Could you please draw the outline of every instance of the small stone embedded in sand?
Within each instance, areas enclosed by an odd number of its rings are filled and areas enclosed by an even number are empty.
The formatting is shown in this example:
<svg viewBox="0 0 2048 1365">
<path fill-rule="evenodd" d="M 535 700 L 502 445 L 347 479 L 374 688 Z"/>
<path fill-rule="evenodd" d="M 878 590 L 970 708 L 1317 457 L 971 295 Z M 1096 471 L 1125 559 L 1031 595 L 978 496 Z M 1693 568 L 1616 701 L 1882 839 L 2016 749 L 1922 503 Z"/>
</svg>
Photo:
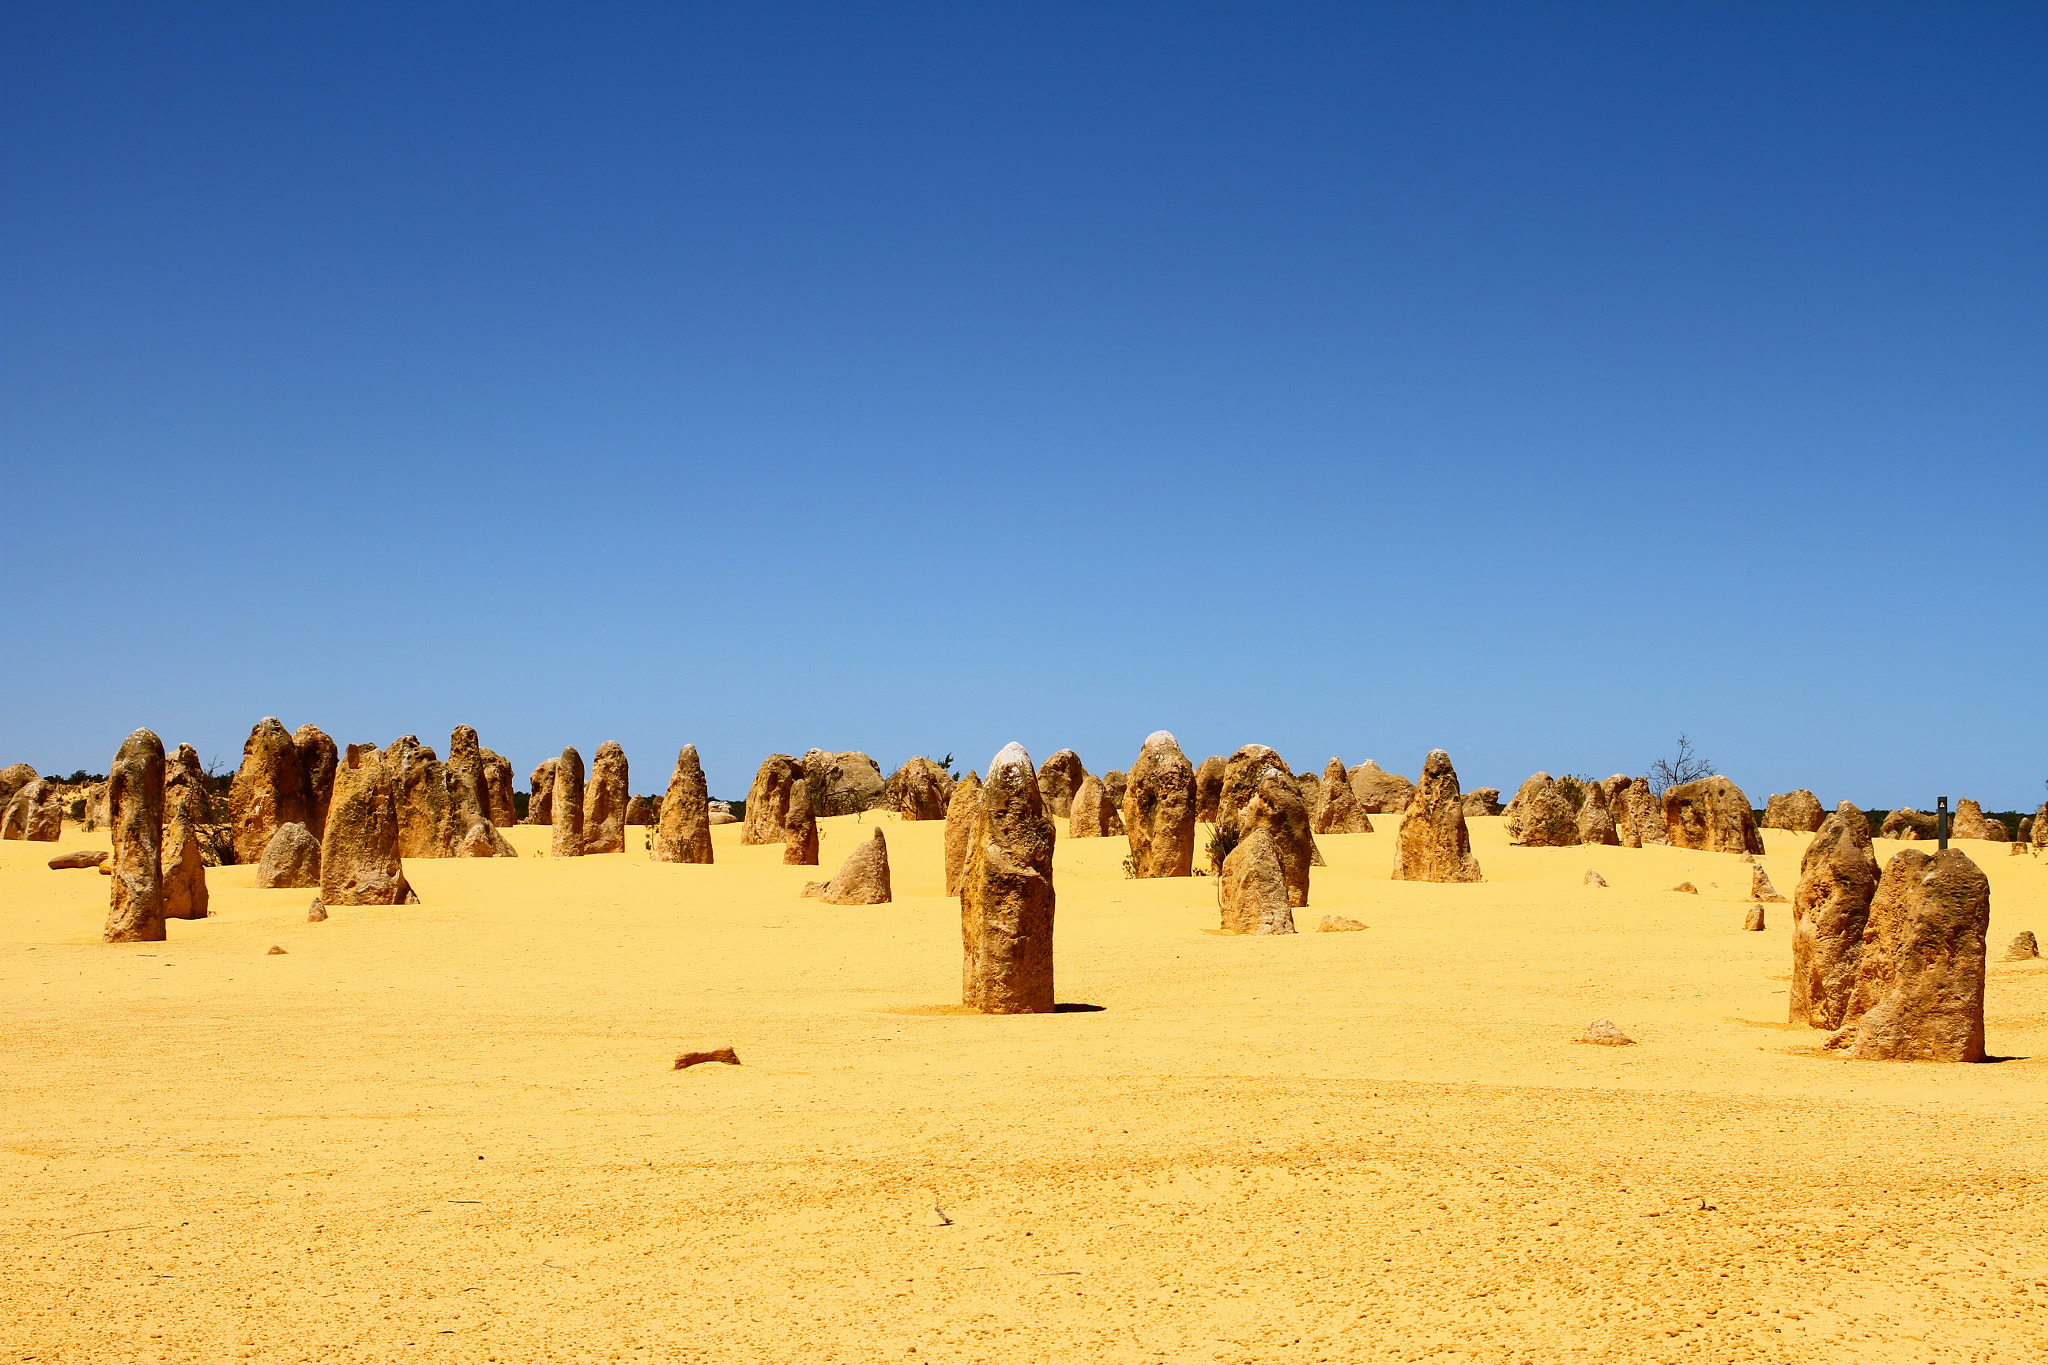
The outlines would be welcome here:
<svg viewBox="0 0 2048 1365">
<path fill-rule="evenodd" d="M 166 756 L 160 739 L 148 729 L 137 729 L 124 740 L 109 769 L 109 833 L 113 848 L 105 865 L 111 877 L 109 910 L 103 936 L 108 943 L 165 941 L 166 933 L 160 860 Z"/>
<path fill-rule="evenodd" d="M 558 760 L 550 757 L 535 767 L 529 777 L 529 799 L 526 823 L 530 825 L 552 825 L 552 795 L 554 772 Z"/>
<path fill-rule="evenodd" d="M 1399 815 L 1405 812 L 1416 786 L 1403 775 L 1386 772 L 1371 759 L 1349 771 L 1348 778 L 1361 808 L 1369 814 Z"/>
<path fill-rule="evenodd" d="M 2003 961 L 2017 961 L 2032 960 L 2039 957 L 2038 945 L 2034 934 L 2030 931 L 2023 931 L 2012 939 L 2005 952 Z"/>
<path fill-rule="evenodd" d="M 1670 888 L 1671 891 L 1692 894 L 1698 894 L 1698 889 L 1691 881 L 1684 881 Z"/>
<path fill-rule="evenodd" d="M 1369 926 L 1352 918 L 1334 915 L 1324 915 L 1318 925 L 1316 932 L 1322 933 L 1339 932 L 1352 932 L 1366 930 Z"/>
<path fill-rule="evenodd" d="M 265 717 L 254 726 L 244 746 L 242 762 L 232 781 L 229 805 L 236 862 L 256 864 L 279 826 L 289 822 L 305 823 L 311 816 L 307 808 L 308 786 L 293 737 L 276 717 Z"/>
<path fill-rule="evenodd" d="M 1348 780 L 1347 771 L 1340 758 L 1333 757 L 1326 766 L 1313 809 L 1311 828 L 1315 834 L 1371 833 L 1373 829 L 1368 813 L 1360 806 Z"/>
<path fill-rule="evenodd" d="M 1576 813 L 1558 790 L 1554 780 L 1548 773 L 1539 771 L 1526 779 L 1506 809 L 1505 824 L 1511 842 L 1525 847 L 1568 847 L 1577 845 L 1580 839 Z"/>
<path fill-rule="evenodd" d="M 707 781 L 694 743 L 680 747 L 668 787 L 660 805 L 651 854 L 653 861 L 702 865 L 714 862 L 713 846 L 709 831 L 712 823 Z"/>
<path fill-rule="evenodd" d="M 2027 856 L 2030 852 L 2030 848 L 2025 842 L 2015 842 L 2009 846 L 2009 855 Z"/>
<path fill-rule="evenodd" d="M 946 895 L 958 895 L 982 795 L 983 787 L 977 774 L 971 771 L 957 784 L 949 800 L 944 835 L 944 866 Z"/>
<path fill-rule="evenodd" d="M 784 865 L 815 866 L 819 864 L 820 844 L 817 820 L 809 795 L 807 779 L 799 778 L 792 787 L 786 816 L 783 861 Z"/>
<path fill-rule="evenodd" d="M 1827 814 L 1815 794 L 1804 788 L 1789 793 L 1773 794 L 1768 801 L 1761 827 L 1808 833 L 1818 832 Z"/>
<path fill-rule="evenodd" d="M 1782 903 L 1787 899 L 1777 891 L 1766 870 L 1760 863 L 1753 867 L 1750 894 L 1752 899 L 1761 902 Z"/>
<path fill-rule="evenodd" d="M 49 868 L 56 870 L 96 868 L 110 856 L 106 851 L 94 850 L 77 850 L 56 856 L 48 861 Z"/>
<path fill-rule="evenodd" d="M 1263 820 L 1252 827 L 1226 857 L 1219 875 L 1220 928 L 1224 933 L 1270 935 L 1295 933 L 1289 888 L 1273 835 Z M 1250 814 L 1265 804 L 1261 796 L 1254 796 L 1241 813 Z"/>
<path fill-rule="evenodd" d="M 719 1063 L 736 1066 L 741 1064 L 734 1049 L 728 1046 L 708 1051 L 686 1052 L 677 1057 L 673 1065 L 672 1070 L 682 1070 L 696 1065 L 708 1063 Z"/>
<path fill-rule="evenodd" d="M 272 945 L 267 951 L 267 955 L 285 955 L 287 951 L 278 945 Z"/>
<path fill-rule="evenodd" d="M 1504 809 L 1498 788 L 1483 787 L 1465 792 L 1461 800 L 1466 817 L 1490 817 L 1502 815 Z"/>
<path fill-rule="evenodd" d="M 1802 855 L 1800 875 L 1793 902 L 1793 962 L 1788 998 L 1788 1022 L 1831 1030 L 1841 1025 L 1854 989 L 1872 900 L 1881 879 L 1866 818 L 1858 808 L 1845 800 L 1824 823 Z"/>
<path fill-rule="evenodd" d="M 1399 881 L 1466 883 L 1483 881 L 1482 869 L 1473 854 L 1456 773 L 1448 754 L 1439 748 L 1426 755 L 1421 783 L 1415 790 L 1396 834 L 1396 857 L 1391 879 Z"/>
<path fill-rule="evenodd" d="M 625 809 L 630 790 L 629 765 L 622 747 L 615 741 L 604 741 L 593 758 L 584 793 L 583 854 L 590 855 L 624 852 L 625 848 Z"/>
<path fill-rule="evenodd" d="M 1840 1030 L 1827 1044 L 1857 1058 L 1967 1062 L 1985 1059 L 1983 1007 L 1990 892 L 1986 875 L 1961 849 L 1952 848 L 1930 855 L 1914 848 L 1899 852 L 1887 864 L 1872 902 L 1854 990 Z"/>
<path fill-rule="evenodd" d="M 860 841 L 819 895 L 824 903 L 840 905 L 865 905 L 889 903 L 892 899 L 890 868 L 886 843 L 882 829 L 877 827 L 869 839 Z"/>
<path fill-rule="evenodd" d="M 585 846 L 585 832 L 583 826 L 585 811 L 583 761 L 579 752 L 572 746 L 565 748 L 554 764 L 551 787 L 552 820 L 550 854 L 556 858 L 582 856 Z"/>
<path fill-rule="evenodd" d="M 321 853 L 321 903 L 328 907 L 342 905 L 389 905 L 407 902 L 411 894 L 403 872 L 400 850 L 396 791 L 382 752 L 374 745 L 351 744 L 345 749 L 336 770 L 334 792 Z"/>
<path fill-rule="evenodd" d="M 744 821 L 740 841 L 744 845 L 779 844 L 783 842 L 791 789 L 798 780 L 807 778 L 804 764 L 795 757 L 785 754 L 772 754 L 761 763 L 750 787 L 744 807 Z M 814 791 L 807 779 L 807 790 Z"/>
<path fill-rule="evenodd" d="M 1747 907 L 1743 929 L 1747 931 L 1759 932 L 1765 930 L 1765 907 L 1759 903 L 1753 903 Z"/>
<path fill-rule="evenodd" d="M 1634 1045 L 1634 1041 L 1609 1020 L 1604 1018 L 1591 1021 L 1577 1041 L 1584 1043 L 1606 1046 L 1619 1046 Z"/>
<path fill-rule="evenodd" d="M 307 922 L 324 922 L 328 917 L 328 913 L 322 900 L 317 898 L 311 902 L 307 914 Z"/>
<path fill-rule="evenodd" d="M 1056 901 L 1053 877 L 1056 826 L 1042 799 L 1031 757 L 1014 741 L 993 757 L 982 793 L 961 878 L 962 1004 L 985 1014 L 1053 1013 L 1055 1007 L 1053 939 Z"/>
<path fill-rule="evenodd" d="M 1215 754 L 1205 758 L 1194 770 L 1194 791 L 1195 813 L 1197 822 L 1215 824 L 1218 818 L 1218 810 L 1227 768 L 1225 759 Z"/>
<path fill-rule="evenodd" d="M 915 756 L 905 762 L 890 779 L 887 785 L 894 808 L 903 821 L 936 821 L 945 819 L 954 783 L 943 768 L 924 756 Z"/>
<path fill-rule="evenodd" d="M 324 831 L 326 816 L 331 804 L 334 773 L 339 761 L 339 752 L 335 741 L 311 723 L 299 726 L 292 735 L 306 789 L 306 826 L 318 839 Z"/>
<path fill-rule="evenodd" d="M 301 823 L 290 822 L 280 826 L 267 846 L 259 863 L 255 885 L 261 889 L 291 888 L 296 889 L 315 888 L 321 885 L 320 871 L 321 845 Z"/>
<path fill-rule="evenodd" d="M 1091 774 L 1084 777 L 1072 797 L 1069 808 L 1069 835 L 1073 838 L 1094 838 L 1121 835 L 1125 832 L 1118 810 L 1109 801 L 1102 782 Z"/>
<path fill-rule="evenodd" d="M 1599 887 L 1607 887 L 1608 883 L 1601 873 L 1594 869 L 1588 869 L 1583 879 L 1584 884 Z"/>
<path fill-rule="evenodd" d="M 1138 878 L 1184 877 L 1192 875 L 1195 826 L 1195 772 L 1172 734 L 1161 729 L 1148 736 L 1128 777 L 1121 813 L 1131 850 L 1132 866 Z"/>
<path fill-rule="evenodd" d="M 1671 846 L 1702 851 L 1764 853 L 1764 849 L 1751 806 L 1739 787 L 1723 776 L 1714 776 L 1667 788 L 1662 799 L 1666 833 Z"/>
<path fill-rule="evenodd" d="M 1078 755 L 1072 749 L 1061 749 L 1053 754 L 1038 767 L 1037 778 L 1041 795 L 1049 814 L 1062 818 L 1070 818 L 1072 800 L 1088 773 Z"/>
</svg>

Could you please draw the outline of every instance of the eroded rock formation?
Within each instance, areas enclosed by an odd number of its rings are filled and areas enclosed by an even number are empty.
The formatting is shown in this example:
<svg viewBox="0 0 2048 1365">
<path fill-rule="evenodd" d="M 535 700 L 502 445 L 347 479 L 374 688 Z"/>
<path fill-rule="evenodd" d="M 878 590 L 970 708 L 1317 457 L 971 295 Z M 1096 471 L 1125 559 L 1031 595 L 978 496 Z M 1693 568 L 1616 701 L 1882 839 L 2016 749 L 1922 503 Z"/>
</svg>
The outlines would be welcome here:
<svg viewBox="0 0 2048 1365">
<path fill-rule="evenodd" d="M 305 823 L 311 816 L 307 806 L 308 785 L 293 738 L 276 717 L 265 717 L 252 729 L 230 791 L 230 817 L 236 862 L 256 864 L 279 826 L 289 822 Z"/>
<path fill-rule="evenodd" d="M 1963 850 L 1952 848 L 1930 855 L 1915 848 L 1899 852 L 1886 866 L 1871 904 L 1854 988 L 1842 1029 L 1829 1044 L 1859 1058 L 1967 1062 L 1985 1059 L 1983 1003 L 1990 886 L 1984 874 Z"/>
<path fill-rule="evenodd" d="M 1042 798 L 1029 754 L 1014 742 L 995 755 L 979 803 L 962 878 L 963 1004 L 987 1014 L 1048 1013 L 1054 1011 L 1053 938 L 1055 907 L 1053 864 L 1056 828 Z M 1182 755 L 1189 791 L 1192 798 L 1192 770 Z"/>
<path fill-rule="evenodd" d="M 708 787 L 697 751 L 692 743 L 680 749 L 660 810 L 652 852 L 653 861 L 710 865 L 714 860 L 710 828 Z"/>
<path fill-rule="evenodd" d="M 1192 876 L 1195 827 L 1195 772 L 1171 733 L 1162 730 L 1149 735 L 1129 775 L 1121 812 L 1137 878 Z"/>
<path fill-rule="evenodd" d="M 123 741 L 109 770 L 110 905 L 103 936 L 108 943 L 165 941 L 166 933 L 160 858 L 166 761 L 161 739 L 147 729 L 137 729 Z"/>
<path fill-rule="evenodd" d="M 1477 882 L 1483 880 L 1481 869 L 1472 852 L 1457 776 L 1446 751 L 1432 750 L 1423 764 L 1422 777 L 1396 834 L 1396 859 L 1392 875 L 1394 880 L 1441 882 Z"/>
</svg>

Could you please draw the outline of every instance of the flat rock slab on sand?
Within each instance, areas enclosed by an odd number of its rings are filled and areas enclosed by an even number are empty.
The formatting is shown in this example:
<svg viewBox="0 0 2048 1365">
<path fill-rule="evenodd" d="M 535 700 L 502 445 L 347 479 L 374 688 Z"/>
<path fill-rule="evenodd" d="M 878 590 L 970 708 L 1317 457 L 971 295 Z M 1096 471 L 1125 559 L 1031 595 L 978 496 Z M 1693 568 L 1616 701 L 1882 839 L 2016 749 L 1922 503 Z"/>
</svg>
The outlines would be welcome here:
<svg viewBox="0 0 2048 1365">
<path fill-rule="evenodd" d="M 1179 1362 L 2035 1362 L 2048 1356 L 2048 1247 L 2041 1236 L 2048 1065 L 1866 1062 L 1823 1050 L 1826 1031 L 1785 1025 L 1793 915 L 1739 933 L 1750 875 L 1729 853 L 1600 846 L 1604 890 L 1585 886 L 1586 848 L 1510 848 L 1499 817 L 1466 816 L 1483 883 L 1392 882 L 1396 815 L 1370 833 L 1320 835 L 1312 913 L 1371 923 L 1371 933 L 1220 936 L 1214 877 L 1125 878 L 1125 838 L 1057 839 L 1056 1013 L 993 1016 L 962 1010 L 960 903 L 944 894 L 944 824 L 867 814 L 822 819 L 827 873 L 881 825 L 892 862 L 891 903 L 824 907 L 795 895 L 812 870 L 718 825 L 712 864 L 654 862 L 640 837 L 607 857 L 548 858 L 549 825 L 505 829 L 521 857 L 407 861 L 422 904 L 332 905 L 327 923 L 306 923 L 310 890 L 257 890 L 253 865 L 209 868 L 210 918 L 169 923 L 167 941 L 103 945 L 110 879 L 45 864 L 108 839 L 67 824 L 58 844 L 0 843 L 0 1335 L 14 1356 L 48 1361 L 656 1361 Z M 2031 959 L 1988 965 L 1986 1043 L 1993 1057 L 2048 1059 L 2048 968 Z M 2048 923 L 2048 863 L 1987 846 L 1992 954 Z M 1809 835 L 1766 828 L 1759 864 L 1790 895 Z M 1593 1017 L 1611 1018 L 1639 1047 L 1575 1043 Z M 679 1051 L 728 1047 L 745 1063 L 671 1069 Z"/>
</svg>

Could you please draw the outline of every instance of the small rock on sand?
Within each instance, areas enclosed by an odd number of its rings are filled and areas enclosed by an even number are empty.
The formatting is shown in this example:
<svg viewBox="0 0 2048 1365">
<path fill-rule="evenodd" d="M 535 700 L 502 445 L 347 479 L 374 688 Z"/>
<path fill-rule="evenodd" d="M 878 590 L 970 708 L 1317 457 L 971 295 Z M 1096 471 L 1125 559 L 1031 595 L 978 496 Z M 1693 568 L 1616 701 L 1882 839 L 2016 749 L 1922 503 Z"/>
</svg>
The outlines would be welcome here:
<svg viewBox="0 0 2048 1365">
<path fill-rule="evenodd" d="M 1691 894 L 1698 894 L 1698 888 L 1688 880 L 1670 888 L 1672 891 Z"/>
<path fill-rule="evenodd" d="M 1758 932 L 1764 931 L 1766 927 L 1764 906 L 1759 903 L 1750 905 L 1747 910 L 1743 927 L 1745 931 Z"/>
<path fill-rule="evenodd" d="M 307 922 L 324 922 L 328 917 L 326 909 L 322 900 L 317 898 L 312 901 L 307 914 Z"/>
<path fill-rule="evenodd" d="M 734 1049 L 728 1046 L 708 1051 L 685 1052 L 676 1058 L 672 1069 L 679 1070 L 703 1063 L 720 1063 L 737 1066 L 741 1064 Z"/>
<path fill-rule="evenodd" d="M 47 865 L 53 870 L 97 868 L 111 855 L 106 851 L 98 850 L 79 850 L 57 856 L 49 860 Z"/>
<path fill-rule="evenodd" d="M 1778 893 L 1764 867 L 1759 863 L 1753 868 L 1751 894 L 1754 901 L 1782 903 L 1787 900 L 1782 894 Z"/>
<path fill-rule="evenodd" d="M 267 951 L 267 955 L 285 955 L 287 950 L 278 945 L 272 945 Z"/>
<path fill-rule="evenodd" d="M 1577 1041 L 1584 1043 L 1606 1046 L 1634 1045 L 1634 1040 L 1630 1038 L 1608 1019 L 1597 1019 L 1590 1023 Z"/>
<path fill-rule="evenodd" d="M 2029 930 L 2017 935 L 2011 942 L 2004 956 L 2005 961 L 2019 961 L 2035 959 L 2039 957 L 2038 947 L 2035 935 Z"/>
<path fill-rule="evenodd" d="M 1606 880 L 1596 869 L 1588 869 L 1584 877 L 1584 884 L 1592 886 L 1605 887 L 1609 885 Z"/>
<path fill-rule="evenodd" d="M 1368 925 L 1348 917 L 1333 915 L 1324 915 L 1315 931 L 1321 933 L 1358 931 L 1367 929 Z"/>
</svg>

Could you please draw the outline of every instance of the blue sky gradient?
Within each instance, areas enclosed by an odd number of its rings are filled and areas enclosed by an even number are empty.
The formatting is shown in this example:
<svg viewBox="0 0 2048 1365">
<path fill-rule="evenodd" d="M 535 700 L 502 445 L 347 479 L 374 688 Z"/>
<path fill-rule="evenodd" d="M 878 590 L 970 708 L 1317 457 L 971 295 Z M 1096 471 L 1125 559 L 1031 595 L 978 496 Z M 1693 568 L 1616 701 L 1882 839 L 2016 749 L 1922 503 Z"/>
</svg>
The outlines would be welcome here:
<svg viewBox="0 0 2048 1365">
<path fill-rule="evenodd" d="M 2029 810 L 2048 795 L 2048 135 L 2048 9 L 2037 5 L 490 6 L 8 6 L 0 33 L 0 526 L 0 761 L 98 770 L 137 724 L 230 762 L 261 715 L 375 743 L 469 723 L 523 772 L 565 744 L 624 743 L 639 791 L 661 790 L 679 743 L 698 743 L 716 793 L 738 796 L 766 752 L 861 747 L 889 768 L 917 751 L 979 767 L 1006 741 L 1126 768 L 1149 730 L 1171 728 L 1194 757 L 1263 741 L 1299 766 L 1371 758 L 1413 776 L 1429 747 L 1449 749 L 1466 784 L 1511 787 L 1531 771 L 1640 772 L 1684 731 L 1753 797 L 1807 785 L 1826 802 L 1929 806 L 1938 792 Z"/>
</svg>

